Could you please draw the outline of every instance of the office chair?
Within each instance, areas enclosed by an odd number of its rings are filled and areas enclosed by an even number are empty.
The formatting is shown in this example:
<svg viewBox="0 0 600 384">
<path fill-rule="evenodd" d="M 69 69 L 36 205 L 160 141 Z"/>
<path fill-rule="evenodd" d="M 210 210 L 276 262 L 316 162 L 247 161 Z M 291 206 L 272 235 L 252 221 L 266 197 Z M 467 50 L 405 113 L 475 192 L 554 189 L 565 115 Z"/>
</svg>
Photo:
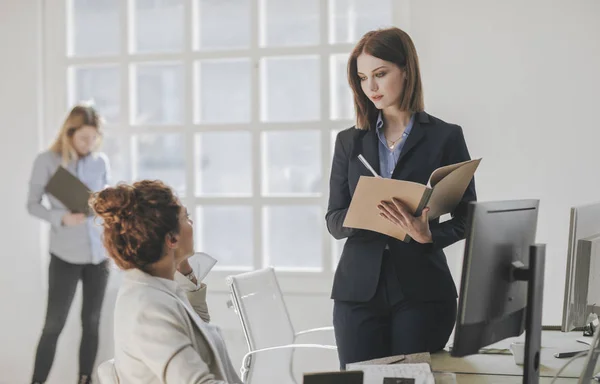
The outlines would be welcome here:
<svg viewBox="0 0 600 384">
<path fill-rule="evenodd" d="M 119 384 L 118 375 L 117 377 L 116 371 L 114 367 L 114 358 L 109 360 L 105 361 L 100 364 L 97 369 L 98 376 L 100 384 Z"/>
<path fill-rule="evenodd" d="M 295 350 L 299 348 L 327 349 L 337 351 L 337 346 L 314 344 L 295 344 L 298 336 L 316 332 L 332 331 L 333 327 L 316 328 L 296 333 L 292 324 L 273 267 L 263 269 L 227 277 L 226 281 L 230 288 L 232 305 L 240 320 L 249 351 L 243 358 L 240 374 L 242 381 L 247 384 L 264 383 L 297 384 L 293 374 L 293 355 Z"/>
</svg>

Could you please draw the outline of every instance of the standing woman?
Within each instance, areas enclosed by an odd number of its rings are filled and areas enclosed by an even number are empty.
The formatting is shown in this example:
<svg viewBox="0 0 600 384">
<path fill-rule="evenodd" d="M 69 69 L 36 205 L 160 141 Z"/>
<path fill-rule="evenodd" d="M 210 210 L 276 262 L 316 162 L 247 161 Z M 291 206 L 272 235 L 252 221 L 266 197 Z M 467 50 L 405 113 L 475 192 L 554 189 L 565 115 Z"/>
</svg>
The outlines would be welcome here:
<svg viewBox="0 0 600 384">
<path fill-rule="evenodd" d="M 94 223 L 93 218 L 80 213 L 69 212 L 64 205 L 51 195 L 47 195 L 50 209 L 41 204 L 45 190 L 45 186 L 58 167 L 62 166 L 77 177 L 93 191 L 99 191 L 108 184 L 108 161 L 105 155 L 97 151 L 101 143 L 100 117 L 93 107 L 80 105 L 74 107 L 70 112 L 51 147 L 37 156 L 34 164 L 30 181 L 27 207 L 30 214 L 50 223 L 51 227 L 49 247 L 50 259 L 49 268 L 47 309 L 45 323 L 37 348 L 32 383 L 45 383 L 53 362 L 58 338 L 64 326 L 79 280 L 82 280 L 83 298 L 81 315 L 82 333 L 79 354 L 79 384 L 91 383 L 91 376 L 97 352 L 99 320 L 108 277 L 107 258 L 100 236 L 102 227 Z"/>
<path fill-rule="evenodd" d="M 357 125 L 339 133 L 336 140 L 330 180 L 330 193 L 326 221 L 329 232 L 337 239 L 347 238 L 335 275 L 332 292 L 334 303 L 333 321 L 341 369 L 349 363 L 393 355 L 440 351 L 447 343 L 455 322 L 457 292 L 442 249 L 464 238 L 467 203 L 476 200 L 474 181 L 470 183 L 460 203 L 452 213 L 452 218 L 442 223 L 438 219 L 429 221 L 426 207 L 419 217 L 414 217 L 400 201 L 382 202 L 376 207 L 382 216 L 404 229 L 412 237 L 408 243 L 371 231 L 344 227 L 343 223 L 360 175 L 372 175 L 357 157 L 361 153 L 381 177 L 411 181 L 426 184 L 431 173 L 438 167 L 470 159 L 461 126 L 447 123 L 425 112 L 421 79 L 417 54 L 411 38 L 398 27 L 367 32 L 358 43 L 348 60 L 348 80 L 353 91 Z"/>
</svg>

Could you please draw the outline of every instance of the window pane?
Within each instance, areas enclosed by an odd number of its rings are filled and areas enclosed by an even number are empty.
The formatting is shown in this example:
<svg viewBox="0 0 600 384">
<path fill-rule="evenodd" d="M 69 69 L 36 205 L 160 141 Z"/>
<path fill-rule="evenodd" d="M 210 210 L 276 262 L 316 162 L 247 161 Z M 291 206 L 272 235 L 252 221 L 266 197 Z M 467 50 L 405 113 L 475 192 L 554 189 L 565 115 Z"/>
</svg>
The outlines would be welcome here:
<svg viewBox="0 0 600 384">
<path fill-rule="evenodd" d="M 316 45 L 319 43 L 320 30 L 319 13 L 319 0 L 264 0 L 261 9 L 262 15 L 262 19 L 260 24 L 263 28 L 261 32 L 261 46 L 283 46 Z"/>
<path fill-rule="evenodd" d="M 250 85 L 251 68 L 249 59 L 226 59 L 224 60 L 206 60 L 198 62 L 196 66 L 196 102 L 198 115 L 196 120 L 202 123 L 245 123 L 250 121 L 251 96 Z"/>
<path fill-rule="evenodd" d="M 334 264 L 333 266 L 335 271 L 335 269 L 340 259 L 346 240 L 346 239 L 337 240 L 332 238 L 332 248 Z"/>
<path fill-rule="evenodd" d="M 196 134 L 195 151 L 196 177 L 196 195 L 201 196 L 211 195 L 228 196 L 250 196 L 252 192 L 252 170 L 251 147 L 251 132 L 211 132 L 211 133 Z"/>
<path fill-rule="evenodd" d="M 353 95 L 347 79 L 347 68 L 348 54 L 337 54 L 330 57 L 330 69 L 331 73 L 330 78 L 331 99 L 330 106 L 331 107 L 330 114 L 331 119 L 335 120 L 342 119 L 354 119 L 354 114 Z"/>
<path fill-rule="evenodd" d="M 311 121 L 320 119 L 320 81 L 319 58 L 315 56 L 293 56 L 290 57 L 266 58 L 261 60 L 261 76 L 263 83 L 261 89 L 261 115 L 262 121 L 277 122 Z"/>
<path fill-rule="evenodd" d="M 391 0 L 330 0 L 330 43 L 353 43 L 359 40 L 366 32 L 383 27 L 388 27 L 392 25 L 392 9 Z"/>
<path fill-rule="evenodd" d="M 331 133 L 330 150 L 331 162 L 333 159 L 335 148 L 335 142 L 337 138 L 337 136 L 340 131 L 341 130 L 332 130 Z"/>
<path fill-rule="evenodd" d="M 195 49 L 209 50 L 222 49 L 239 49 L 248 48 L 250 44 L 250 6 L 251 2 L 247 0 L 195 0 L 196 7 L 197 11 L 195 16 L 196 34 L 197 37 L 195 45 Z"/>
<path fill-rule="evenodd" d="M 115 185 L 121 182 L 129 183 L 132 180 L 131 173 L 132 166 L 131 165 L 129 146 L 129 139 L 126 137 L 114 135 L 110 132 L 105 132 L 103 141 L 102 150 L 109 158 L 110 172 L 108 181 L 110 185 Z"/>
<path fill-rule="evenodd" d="M 263 144 L 264 150 L 263 169 L 265 169 L 263 183 L 263 194 L 267 195 L 292 194 L 320 194 L 322 179 L 321 170 L 320 131 L 297 131 L 295 132 L 268 132 L 263 134 Z"/>
<path fill-rule="evenodd" d="M 217 266 L 253 267 L 253 222 L 252 207 L 242 206 L 208 206 L 197 207 L 196 224 L 196 241 L 197 251 L 205 252 L 219 260 Z"/>
<path fill-rule="evenodd" d="M 111 65 L 109 66 L 85 67 L 72 67 L 70 70 L 69 104 L 73 105 L 82 101 L 90 101 L 104 119 L 109 123 L 115 123 L 119 122 L 121 117 L 120 104 L 120 75 L 118 66 Z"/>
<path fill-rule="evenodd" d="M 135 160 L 136 180 L 150 179 L 151 180 L 160 180 L 174 189 L 178 195 L 183 196 L 185 192 L 185 149 L 183 135 L 179 134 L 143 134 L 134 136 L 134 150 Z"/>
<path fill-rule="evenodd" d="M 135 83 L 136 97 L 134 100 L 134 105 L 135 117 L 134 124 L 179 124 L 183 122 L 183 65 L 174 63 L 165 63 L 163 64 L 140 64 L 135 67 Z"/>
<path fill-rule="evenodd" d="M 134 45 L 133 50 L 140 53 L 149 52 L 182 52 L 184 45 L 183 32 L 184 24 L 184 7 L 183 0 L 135 0 L 134 18 Z"/>
<path fill-rule="evenodd" d="M 120 52 L 121 29 L 120 26 L 120 0 L 72 0 L 68 2 L 72 7 L 69 11 L 69 15 L 70 21 L 68 31 L 68 45 L 69 55 L 86 56 L 117 54 Z"/>
<path fill-rule="evenodd" d="M 264 208 L 265 216 L 264 240 L 268 265 L 279 267 L 321 268 L 322 252 L 322 227 L 323 223 L 321 209 L 317 206 L 270 206 Z"/>
</svg>

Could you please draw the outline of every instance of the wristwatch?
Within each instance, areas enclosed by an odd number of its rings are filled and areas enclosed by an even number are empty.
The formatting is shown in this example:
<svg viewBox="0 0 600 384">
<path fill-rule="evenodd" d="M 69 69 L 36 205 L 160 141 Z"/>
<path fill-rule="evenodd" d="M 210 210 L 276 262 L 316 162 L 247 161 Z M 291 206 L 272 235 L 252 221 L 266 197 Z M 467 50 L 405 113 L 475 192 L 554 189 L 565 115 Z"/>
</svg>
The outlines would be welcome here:
<svg viewBox="0 0 600 384">
<path fill-rule="evenodd" d="M 183 276 L 187 277 L 186 278 L 192 282 L 194 282 L 193 280 L 195 279 L 195 275 L 193 269 L 191 272 Z"/>
</svg>

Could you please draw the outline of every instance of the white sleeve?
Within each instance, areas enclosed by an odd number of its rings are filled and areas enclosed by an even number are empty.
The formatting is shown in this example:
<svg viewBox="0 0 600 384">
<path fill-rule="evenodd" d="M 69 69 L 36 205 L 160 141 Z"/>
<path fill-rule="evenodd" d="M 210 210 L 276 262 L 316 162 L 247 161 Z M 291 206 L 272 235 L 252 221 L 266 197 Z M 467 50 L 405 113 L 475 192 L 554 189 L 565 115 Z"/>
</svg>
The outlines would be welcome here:
<svg viewBox="0 0 600 384">
<path fill-rule="evenodd" d="M 207 290 L 207 286 L 202 283 L 198 286 L 188 279 L 178 271 L 176 271 L 174 279 L 184 291 L 188 299 L 194 310 L 204 322 L 209 323 L 210 321 L 210 316 L 206 300 Z"/>
<path fill-rule="evenodd" d="M 176 306 L 153 302 L 152 307 L 142 312 L 138 316 L 132 337 L 133 354 L 143 362 L 163 383 L 168 384 L 188 383 L 193 384 L 228 384 L 222 381 L 216 380 L 205 361 L 203 361 L 199 353 L 192 347 L 191 336 L 186 332 L 184 314 L 178 310 Z"/>
</svg>

